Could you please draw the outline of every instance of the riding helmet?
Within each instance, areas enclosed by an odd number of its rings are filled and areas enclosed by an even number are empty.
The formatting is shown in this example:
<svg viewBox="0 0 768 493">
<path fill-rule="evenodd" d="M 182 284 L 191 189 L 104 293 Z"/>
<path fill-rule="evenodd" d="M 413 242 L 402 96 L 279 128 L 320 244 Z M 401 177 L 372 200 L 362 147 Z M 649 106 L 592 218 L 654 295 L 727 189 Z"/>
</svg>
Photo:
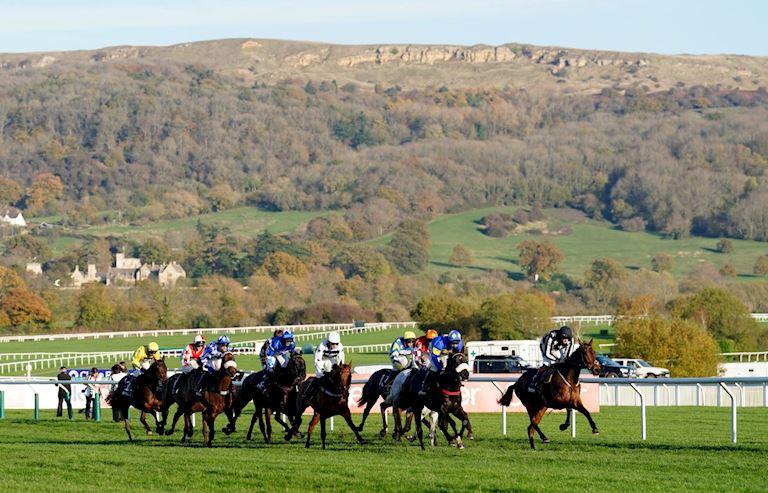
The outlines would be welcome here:
<svg viewBox="0 0 768 493">
<path fill-rule="evenodd" d="M 558 333 L 560 337 L 561 338 L 572 339 L 573 336 L 571 328 L 567 326 L 563 326 L 559 328 Z"/>
<path fill-rule="evenodd" d="M 159 351 L 159 347 L 157 343 L 155 342 L 150 342 L 147 347 L 148 351 L 151 352 L 155 352 Z"/>
<path fill-rule="evenodd" d="M 331 344 L 339 344 L 340 342 L 340 336 L 338 332 L 331 332 L 328 337 L 328 342 Z"/>
<path fill-rule="evenodd" d="M 285 330 L 281 338 L 283 340 L 289 339 L 292 340 L 294 339 L 293 333 L 289 330 Z"/>
<path fill-rule="evenodd" d="M 448 340 L 451 342 L 460 342 L 462 338 L 460 332 L 457 330 L 451 330 L 449 334 L 448 335 Z"/>
<path fill-rule="evenodd" d="M 219 337 L 216 342 L 219 345 L 229 345 L 230 343 L 230 339 L 227 335 L 223 335 Z"/>
</svg>

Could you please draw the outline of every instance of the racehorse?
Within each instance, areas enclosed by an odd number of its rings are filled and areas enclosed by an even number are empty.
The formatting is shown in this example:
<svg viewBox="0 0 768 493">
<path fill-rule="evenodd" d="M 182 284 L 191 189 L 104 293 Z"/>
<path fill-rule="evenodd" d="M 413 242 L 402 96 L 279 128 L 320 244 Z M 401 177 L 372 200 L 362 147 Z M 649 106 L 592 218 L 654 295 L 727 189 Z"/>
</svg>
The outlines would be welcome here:
<svg viewBox="0 0 768 493">
<path fill-rule="evenodd" d="M 438 413 L 438 425 L 449 443 L 455 443 L 458 448 L 464 448 L 462 437 L 465 429 L 471 430 L 467 414 L 462 407 L 461 385 L 463 381 L 469 379 L 469 369 L 466 356 L 462 353 L 455 353 L 449 357 L 446 368 L 438 374 L 425 369 L 411 372 L 404 384 L 396 403 L 394 439 L 399 439 L 403 432 L 399 411 L 407 409 L 413 410 L 420 446 L 424 449 L 422 422 L 422 413 L 424 407 Z M 451 413 L 462 422 L 461 430 L 457 431 Z M 449 435 L 447 427 L 449 423 L 454 432 L 453 436 Z M 425 391 L 424 396 L 420 392 L 423 387 Z"/>
<path fill-rule="evenodd" d="M 508 406 L 511 402 L 514 393 L 525 407 L 529 415 L 530 423 L 527 429 L 530 446 L 534 450 L 534 430 L 538 433 L 543 443 L 549 443 L 549 440 L 538 426 L 547 409 L 575 409 L 586 417 L 592 429 L 593 434 L 598 434 L 599 431 L 589 412 L 582 404 L 579 379 L 580 369 L 586 368 L 596 375 L 600 369 L 600 364 L 597 360 L 591 341 L 585 343 L 579 342 L 580 346 L 563 362 L 553 365 L 548 384 L 546 376 L 540 392 L 534 393 L 528 392 L 529 383 L 536 373 L 536 369 L 527 370 L 513 385 L 509 386 L 499 401 L 501 405 Z M 564 423 L 559 426 L 561 431 L 567 430 L 569 425 L 569 413 L 566 413 L 566 418 Z"/>
<path fill-rule="evenodd" d="M 132 406 L 141 411 L 140 422 L 144 425 L 147 435 L 153 434 L 146 420 L 146 414 L 151 413 L 155 419 L 158 434 L 163 434 L 163 424 L 158 419 L 156 412 L 161 410 L 163 405 L 162 398 L 164 390 L 164 385 L 167 379 L 167 367 L 163 359 L 154 362 L 148 369 L 137 376 L 128 376 L 123 378 L 118 385 L 117 389 L 112 393 L 110 400 L 111 406 L 118 410 L 123 419 L 126 432 L 130 442 L 132 438 L 130 422 L 128 418 L 128 410 Z M 134 379 L 132 392 L 130 396 L 125 396 L 122 391 L 130 378 Z"/>
<path fill-rule="evenodd" d="M 364 441 L 353 423 L 348 405 L 349 391 L 351 384 L 351 376 L 352 368 L 351 360 L 348 364 L 334 365 L 332 371 L 320 379 L 311 377 L 303 382 L 299 387 L 299 397 L 297 401 L 297 407 L 294 411 L 296 419 L 293 427 L 286 437 L 287 441 L 297 432 L 302 420 L 301 415 L 308 405 L 313 407 L 314 414 L 308 426 L 305 447 L 310 448 L 312 432 L 319 421 L 321 425 L 321 434 L 322 448 L 326 449 L 326 419 L 341 414 L 361 445 Z"/>
<path fill-rule="evenodd" d="M 269 379 L 266 393 L 258 389 L 254 392 L 253 399 L 255 410 L 246 439 L 251 439 L 254 426 L 257 419 L 266 443 L 270 443 L 272 434 L 271 417 L 273 412 L 285 414 L 292 425 L 295 421 L 295 412 L 298 390 L 296 386 L 306 378 L 306 362 L 299 352 L 292 354 L 285 367 L 278 365 L 274 368 L 273 378 Z M 275 413 L 275 419 L 287 433 L 292 429 Z M 262 411 L 265 415 L 265 420 L 262 415 Z"/>
<path fill-rule="evenodd" d="M 259 384 L 265 376 L 266 372 L 263 370 L 247 375 L 242 381 L 240 387 L 235 394 L 231 407 L 231 413 L 229 423 L 222 428 L 222 432 L 229 435 L 236 431 L 236 422 L 243 410 L 252 400 Z"/>
<path fill-rule="evenodd" d="M 398 372 L 396 370 L 386 368 L 374 372 L 365 384 L 363 388 L 361 397 L 357 402 L 358 406 L 366 405 L 363 414 L 361 423 L 357 427 L 358 432 L 362 432 L 364 427 L 365 422 L 372 408 L 380 397 L 386 398 L 391 388 L 394 379 Z M 386 402 L 382 402 L 380 406 L 382 417 L 382 429 L 379 434 L 382 439 L 386 434 L 387 430 L 386 409 L 392 405 Z"/>
<path fill-rule="evenodd" d="M 219 368 L 212 374 L 207 375 L 209 382 L 202 391 L 202 397 L 198 398 L 195 392 L 195 379 L 191 378 L 187 380 L 183 390 L 179 394 L 174 394 L 174 398 L 179 407 L 175 414 L 173 428 L 180 415 L 184 414 L 184 431 L 181 442 L 185 442 L 187 437 L 191 437 L 193 432 L 191 417 L 194 413 L 201 412 L 203 419 L 202 427 L 204 443 L 211 448 L 215 433 L 215 418 L 223 412 L 228 413 L 228 418 L 232 421 L 230 414 L 231 412 L 232 396 L 231 392 L 232 380 L 237 372 L 237 365 L 231 352 L 226 352 L 221 359 L 213 364 Z"/>
</svg>

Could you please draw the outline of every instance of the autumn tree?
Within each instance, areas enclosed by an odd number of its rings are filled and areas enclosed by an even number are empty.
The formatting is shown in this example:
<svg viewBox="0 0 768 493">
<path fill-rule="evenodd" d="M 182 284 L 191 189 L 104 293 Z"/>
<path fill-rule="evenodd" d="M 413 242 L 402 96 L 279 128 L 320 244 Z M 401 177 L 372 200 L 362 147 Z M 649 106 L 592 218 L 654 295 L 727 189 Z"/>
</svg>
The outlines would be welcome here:
<svg viewBox="0 0 768 493">
<path fill-rule="evenodd" d="M 78 309 L 77 318 L 75 322 L 75 326 L 93 329 L 104 329 L 112 326 L 115 307 L 113 300 L 108 291 L 106 286 L 100 283 L 89 283 L 82 288 L 78 299 Z"/>
<path fill-rule="evenodd" d="M 551 327 L 551 318 L 554 308 L 554 302 L 545 294 L 533 291 L 518 291 L 514 293 L 501 295 L 484 300 L 478 313 L 483 339 L 509 339 L 536 338 L 540 336 Z"/>
<path fill-rule="evenodd" d="M 471 254 L 469 250 L 460 244 L 457 244 L 453 247 L 451 255 L 449 258 L 449 262 L 453 265 L 460 267 L 464 267 L 470 265 L 472 261 Z"/>
<path fill-rule="evenodd" d="M 557 272 L 560 264 L 564 261 L 565 257 L 559 249 L 548 241 L 544 241 L 524 240 L 517 248 L 519 255 L 519 264 L 521 269 L 531 278 L 536 279 L 540 277 L 545 280 L 550 279 L 553 273 Z"/>
<path fill-rule="evenodd" d="M 728 290 L 721 288 L 707 288 L 694 295 L 677 299 L 670 303 L 670 310 L 673 315 L 686 320 L 692 320 L 708 330 L 720 344 L 723 351 L 727 352 L 735 350 L 748 351 L 758 349 L 759 327 L 746 306 Z"/>
<path fill-rule="evenodd" d="M 645 359 L 653 364 L 669 368 L 672 375 L 676 377 L 708 377 L 717 375 L 718 355 L 718 346 L 713 338 L 704 327 L 690 320 L 673 318 L 669 319 L 656 316 L 618 320 L 616 324 L 616 334 L 617 346 L 614 352 L 618 355 Z"/>
<path fill-rule="evenodd" d="M 723 238 L 719 240 L 716 245 L 716 250 L 720 253 L 728 254 L 733 253 L 734 249 L 733 243 L 731 240 Z"/>
<path fill-rule="evenodd" d="M 302 261 L 287 253 L 283 252 L 276 252 L 267 256 L 258 273 L 268 275 L 274 279 L 278 279 L 282 275 L 292 276 L 298 278 L 303 278 L 307 276 L 308 272 L 306 266 Z"/>
<path fill-rule="evenodd" d="M 359 276 L 364 279 L 371 280 L 390 273 L 391 269 L 389 264 L 383 254 L 372 247 L 365 245 L 352 245 L 341 249 L 335 254 L 331 260 L 331 267 L 340 269 L 345 277 L 349 278 L 355 276 Z"/>
<path fill-rule="evenodd" d="M 651 266 L 653 271 L 658 272 L 671 271 L 673 264 L 673 260 L 671 255 L 663 252 L 659 252 L 653 256 L 651 262 Z"/>
<path fill-rule="evenodd" d="M 431 244 L 431 235 L 425 223 L 417 220 L 407 220 L 400 225 L 390 241 L 383 250 L 385 256 L 392 266 L 402 274 L 415 274 L 425 269 L 429 261 L 429 248 Z"/>
<path fill-rule="evenodd" d="M 25 200 L 26 207 L 31 211 L 36 212 L 40 210 L 50 202 L 61 197 L 64 189 L 61 179 L 57 176 L 50 173 L 40 173 L 33 178 L 32 183 L 26 193 Z"/>
<path fill-rule="evenodd" d="M 51 312 L 45 301 L 29 289 L 24 281 L 13 271 L 4 267 L 0 267 L 0 327 L 11 327 L 15 329 L 36 328 L 46 326 L 51 320 Z"/>
<path fill-rule="evenodd" d="M 415 306 L 411 311 L 411 317 L 425 330 L 429 328 L 434 328 L 440 330 L 466 327 L 473 312 L 473 307 L 467 300 L 463 300 L 451 294 L 446 289 L 440 289 L 419 299 Z"/>
<path fill-rule="evenodd" d="M 0 176 L 0 208 L 5 208 L 3 206 L 14 205 L 22 198 L 23 194 L 22 187 L 14 180 Z"/>
<path fill-rule="evenodd" d="M 753 270 L 754 274 L 761 276 L 765 276 L 768 275 L 768 255 L 762 255 L 757 258 Z"/>
</svg>

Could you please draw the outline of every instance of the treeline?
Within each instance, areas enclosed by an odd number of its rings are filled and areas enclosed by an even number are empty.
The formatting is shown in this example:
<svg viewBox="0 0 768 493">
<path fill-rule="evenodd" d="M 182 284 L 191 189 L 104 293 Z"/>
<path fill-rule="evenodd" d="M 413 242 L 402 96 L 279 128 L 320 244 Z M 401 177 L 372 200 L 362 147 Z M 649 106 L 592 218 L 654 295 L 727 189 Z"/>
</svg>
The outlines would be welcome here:
<svg viewBox="0 0 768 493">
<path fill-rule="evenodd" d="M 33 71 L 0 73 L 0 174 L 4 179 L 0 200 L 37 214 L 61 213 L 70 224 L 94 223 L 102 218 L 99 211 L 112 211 L 108 219 L 135 223 L 188 216 L 244 204 L 272 210 L 344 209 L 346 222 L 355 238 L 366 239 L 392 230 L 405 218 L 427 219 L 444 212 L 479 206 L 515 204 L 570 205 L 631 230 L 648 229 L 676 237 L 693 234 L 768 240 L 766 168 L 768 164 L 768 95 L 764 90 L 748 92 L 719 87 L 680 87 L 657 93 L 644 86 L 620 87 L 594 95 L 535 95 L 520 89 L 475 90 L 444 87 L 408 91 L 395 86 L 366 91 L 351 83 L 340 86 L 333 81 L 284 81 L 276 85 L 246 84 L 201 66 L 111 64 L 63 71 L 54 67 Z M 63 186 L 60 194 L 33 194 L 42 172 L 56 175 Z"/>
</svg>

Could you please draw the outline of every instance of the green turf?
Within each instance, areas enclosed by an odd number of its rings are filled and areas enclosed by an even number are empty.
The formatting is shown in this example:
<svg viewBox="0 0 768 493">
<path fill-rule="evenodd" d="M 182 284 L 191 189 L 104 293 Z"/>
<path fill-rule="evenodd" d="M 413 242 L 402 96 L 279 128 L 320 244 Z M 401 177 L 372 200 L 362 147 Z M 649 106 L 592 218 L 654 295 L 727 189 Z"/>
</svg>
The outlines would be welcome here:
<svg viewBox="0 0 768 493">
<path fill-rule="evenodd" d="M 602 435 L 591 436 L 584 420 L 579 418 L 577 439 L 556 429 L 560 416 L 546 416 L 541 426 L 553 441 L 531 452 L 524 436 L 525 415 L 509 415 L 509 436 L 500 435 L 499 415 L 471 415 L 477 438 L 461 450 L 447 447 L 441 438 L 438 448 L 421 451 L 417 445 L 377 439 L 378 423 L 370 421 L 363 434 L 368 443 L 359 447 L 346 427 L 337 417 L 335 430 L 328 435 L 328 450 L 320 450 L 319 427 L 315 433 L 310 451 L 300 443 L 263 444 L 258 433 L 251 443 L 243 439 L 250 415 L 242 416 L 238 433 L 228 437 L 218 432 L 212 450 L 202 446 L 198 429 L 191 445 L 179 444 L 180 436 L 162 437 L 137 434 L 136 443 L 128 444 L 121 424 L 84 422 L 80 414 L 73 423 L 53 416 L 53 411 L 43 411 L 41 421 L 33 422 L 30 411 L 11 411 L 0 423 L 2 490 L 27 493 L 136 490 L 164 492 L 188 491 L 203 487 L 228 492 L 276 491 L 383 492 L 485 491 L 574 492 L 765 491 L 765 458 L 768 453 L 768 410 L 757 408 L 739 409 L 739 444 L 729 443 L 729 409 L 708 408 L 652 408 L 648 410 L 648 442 L 640 441 L 638 408 L 605 408 L 595 416 Z M 134 431 L 140 427 L 133 412 Z M 224 424 L 220 416 L 217 429 Z"/>
</svg>

